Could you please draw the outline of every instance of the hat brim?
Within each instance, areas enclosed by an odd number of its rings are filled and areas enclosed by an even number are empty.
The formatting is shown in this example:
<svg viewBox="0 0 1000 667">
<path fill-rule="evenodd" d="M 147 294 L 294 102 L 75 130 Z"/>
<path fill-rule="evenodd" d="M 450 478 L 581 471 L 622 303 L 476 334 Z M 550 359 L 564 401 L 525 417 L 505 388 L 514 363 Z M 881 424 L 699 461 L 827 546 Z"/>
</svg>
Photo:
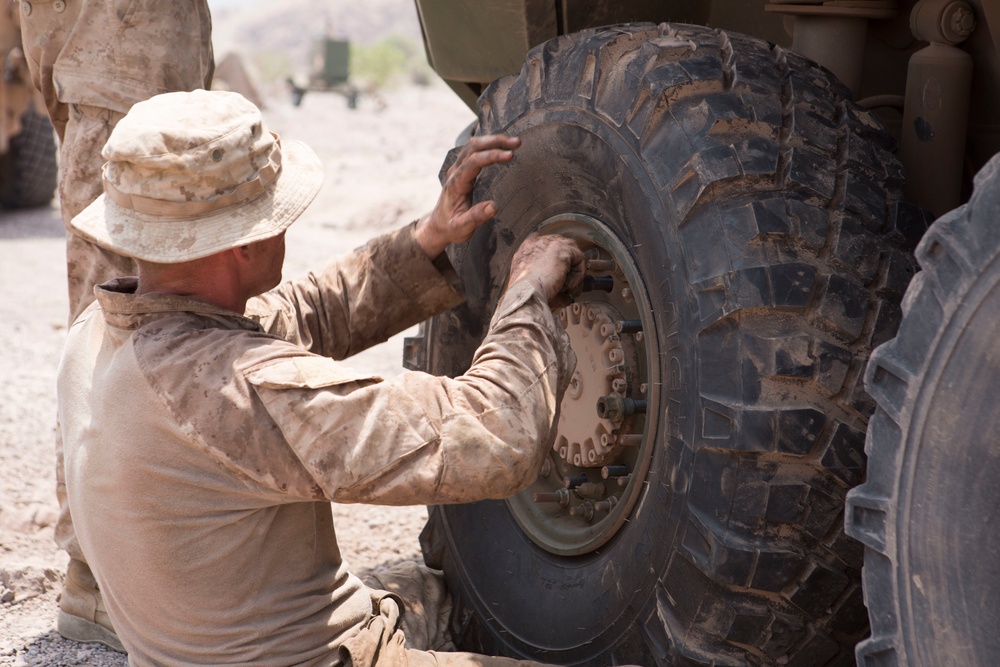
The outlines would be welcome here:
<svg viewBox="0 0 1000 667">
<path fill-rule="evenodd" d="M 313 151 L 303 142 L 282 140 L 282 167 L 271 184 L 257 197 L 208 214 L 195 217 L 173 218 L 144 214 L 121 206 L 103 194 L 72 220 L 71 225 L 80 234 L 94 243 L 119 254 L 155 263 L 180 263 L 197 259 L 276 236 L 286 229 L 302 214 L 318 193 L 323 179 L 322 163 Z"/>
</svg>

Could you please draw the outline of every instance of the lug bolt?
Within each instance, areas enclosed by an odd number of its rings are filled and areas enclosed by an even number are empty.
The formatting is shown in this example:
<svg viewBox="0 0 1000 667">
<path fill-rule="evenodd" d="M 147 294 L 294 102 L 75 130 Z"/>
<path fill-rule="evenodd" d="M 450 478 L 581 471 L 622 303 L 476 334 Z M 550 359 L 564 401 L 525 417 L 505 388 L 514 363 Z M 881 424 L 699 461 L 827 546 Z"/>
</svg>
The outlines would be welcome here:
<svg viewBox="0 0 1000 667">
<path fill-rule="evenodd" d="M 616 478 L 616 481 L 619 487 L 626 487 L 630 483 L 632 479 L 632 475 L 630 474 L 625 476 Z"/>
<path fill-rule="evenodd" d="M 586 268 L 588 272 L 608 272 L 610 273 L 615 271 L 617 267 L 615 260 L 589 259 L 586 264 Z"/>
<path fill-rule="evenodd" d="M 635 414 L 645 414 L 647 407 L 647 401 L 643 399 L 638 400 L 624 397 L 619 394 L 613 393 L 606 396 L 599 398 L 597 404 L 597 413 L 599 418 L 606 419 L 615 422 L 620 421 L 626 417 Z"/>
<path fill-rule="evenodd" d="M 551 459 L 547 458 L 543 461 L 540 471 L 540 476 L 544 478 L 548 478 L 551 473 L 552 466 Z"/>
<path fill-rule="evenodd" d="M 643 442 L 644 438 L 642 434 L 627 434 L 620 436 L 618 441 L 622 446 L 629 447 L 640 446 Z"/>
<path fill-rule="evenodd" d="M 615 378 L 612 382 L 612 391 L 620 394 L 624 394 L 627 387 L 627 384 L 625 380 L 621 378 Z"/>
<path fill-rule="evenodd" d="M 588 498 L 600 498 L 604 496 L 606 492 L 605 483 L 596 483 L 588 482 L 578 486 L 575 490 L 581 497 Z"/>
<path fill-rule="evenodd" d="M 558 491 L 552 492 L 533 493 L 532 498 L 533 502 L 538 503 L 542 503 L 555 502 L 564 507 L 568 506 L 570 498 L 569 490 L 565 489 L 559 489 Z"/>
<path fill-rule="evenodd" d="M 595 507 L 593 503 L 589 500 L 570 508 L 569 513 L 573 516 L 580 517 L 589 522 L 593 519 Z"/>
<path fill-rule="evenodd" d="M 630 302 L 633 300 L 633 292 L 631 288 L 626 287 L 622 290 L 621 294 L 625 301 Z"/>
<path fill-rule="evenodd" d="M 624 465 L 609 465 L 602 468 L 601 474 L 603 479 L 622 477 L 629 474 L 628 466 Z"/>
<path fill-rule="evenodd" d="M 597 291 L 610 292 L 614 290 L 614 278 L 610 276 L 596 276 L 586 275 L 583 280 L 582 291 L 585 292 Z"/>
<path fill-rule="evenodd" d="M 600 442 L 603 447 L 608 448 L 615 444 L 618 436 L 611 434 L 607 433 L 603 433 L 600 437 Z"/>
<path fill-rule="evenodd" d="M 563 483 L 565 489 L 574 489 L 589 482 L 589 477 L 585 474 L 578 474 L 580 475 L 575 475 L 564 478 Z"/>
<path fill-rule="evenodd" d="M 639 389 L 639 390 L 642 395 L 646 395 L 648 387 L 646 383 L 641 383 Z"/>
<path fill-rule="evenodd" d="M 611 496 L 605 500 L 601 501 L 594 504 L 594 510 L 599 511 L 610 512 L 616 505 L 619 499 L 615 496 Z"/>
<path fill-rule="evenodd" d="M 630 319 L 628 320 L 621 320 L 616 323 L 616 330 L 620 333 L 629 334 L 640 333 L 643 329 L 641 320 Z"/>
</svg>

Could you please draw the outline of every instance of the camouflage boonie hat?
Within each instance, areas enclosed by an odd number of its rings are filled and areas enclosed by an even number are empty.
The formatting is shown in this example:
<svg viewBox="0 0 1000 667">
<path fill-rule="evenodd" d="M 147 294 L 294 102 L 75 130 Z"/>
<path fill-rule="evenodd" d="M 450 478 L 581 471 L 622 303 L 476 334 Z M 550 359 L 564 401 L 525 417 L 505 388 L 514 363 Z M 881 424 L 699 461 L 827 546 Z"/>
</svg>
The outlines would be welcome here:
<svg viewBox="0 0 1000 667">
<path fill-rule="evenodd" d="M 158 263 L 177 263 L 189 261 L 276 236 L 298 218 L 317 194 L 323 178 L 321 162 L 312 150 L 300 141 L 281 142 L 277 135 L 268 131 L 258 108 L 236 92 L 198 90 L 159 95 L 134 105 L 112 132 L 102 152 L 104 193 L 70 222 L 74 228 L 92 242 L 123 255 Z"/>
</svg>

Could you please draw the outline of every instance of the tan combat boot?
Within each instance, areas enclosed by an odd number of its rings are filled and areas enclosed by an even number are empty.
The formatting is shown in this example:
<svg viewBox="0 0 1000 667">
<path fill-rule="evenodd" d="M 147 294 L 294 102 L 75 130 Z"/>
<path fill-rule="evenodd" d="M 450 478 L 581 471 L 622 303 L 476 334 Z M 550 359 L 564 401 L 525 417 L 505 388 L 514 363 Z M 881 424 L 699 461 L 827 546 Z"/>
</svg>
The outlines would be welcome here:
<svg viewBox="0 0 1000 667">
<path fill-rule="evenodd" d="M 57 631 L 64 638 L 80 642 L 101 643 L 117 651 L 125 653 L 125 649 L 117 636 L 109 616 L 106 610 L 96 581 L 87 563 L 71 558 L 68 566 L 63 590 L 59 599 L 59 609 L 57 621 Z"/>
</svg>

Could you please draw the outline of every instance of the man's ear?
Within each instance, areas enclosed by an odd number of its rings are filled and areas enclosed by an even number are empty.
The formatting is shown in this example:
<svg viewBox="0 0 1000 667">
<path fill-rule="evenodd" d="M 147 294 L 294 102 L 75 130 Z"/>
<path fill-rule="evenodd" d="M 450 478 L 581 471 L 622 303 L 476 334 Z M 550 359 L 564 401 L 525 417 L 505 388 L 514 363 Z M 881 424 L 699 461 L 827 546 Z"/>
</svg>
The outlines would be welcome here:
<svg viewBox="0 0 1000 667">
<path fill-rule="evenodd" d="M 232 249 L 237 259 L 243 262 L 248 262 L 251 260 L 251 256 L 248 245 L 242 245 L 244 246 L 239 246 Z"/>
</svg>

